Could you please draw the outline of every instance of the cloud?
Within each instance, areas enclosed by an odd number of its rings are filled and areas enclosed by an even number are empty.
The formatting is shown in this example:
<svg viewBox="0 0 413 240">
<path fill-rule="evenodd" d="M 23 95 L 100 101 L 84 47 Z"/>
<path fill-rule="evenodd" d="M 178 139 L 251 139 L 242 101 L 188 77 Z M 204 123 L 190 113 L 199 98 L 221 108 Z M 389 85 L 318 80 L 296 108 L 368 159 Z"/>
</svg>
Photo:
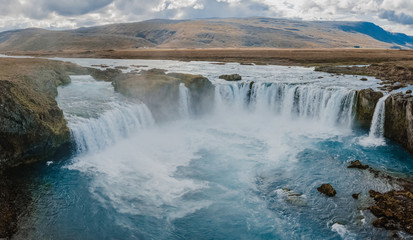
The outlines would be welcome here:
<svg viewBox="0 0 413 240">
<path fill-rule="evenodd" d="M 112 0 L 72 0 L 68 1 L 43 1 L 42 8 L 47 10 L 51 12 L 54 12 L 60 15 L 65 16 L 70 16 L 81 15 L 98 10 L 108 5 L 114 1 Z"/>
<path fill-rule="evenodd" d="M 193 18 L 230 17 L 243 17 L 258 16 L 280 18 L 289 18 L 307 20 L 353 20 L 370 21 L 380 25 L 384 25 L 388 29 L 404 29 L 413 35 L 413 1 L 409 0 L 150 0 L 72 0 L 68 1 L 42 0 L 35 1 L 27 0 L 0 0 L 0 30 L 26 27 L 61 28 L 73 28 L 122 22 L 141 21 L 156 18 L 178 19 Z"/>
<path fill-rule="evenodd" d="M 396 12 L 392 10 L 387 10 L 389 11 L 384 11 L 378 16 L 381 18 L 386 19 L 390 21 L 402 24 L 411 25 L 413 25 L 413 16 L 407 15 L 402 12 L 400 13 L 396 13 Z"/>
</svg>

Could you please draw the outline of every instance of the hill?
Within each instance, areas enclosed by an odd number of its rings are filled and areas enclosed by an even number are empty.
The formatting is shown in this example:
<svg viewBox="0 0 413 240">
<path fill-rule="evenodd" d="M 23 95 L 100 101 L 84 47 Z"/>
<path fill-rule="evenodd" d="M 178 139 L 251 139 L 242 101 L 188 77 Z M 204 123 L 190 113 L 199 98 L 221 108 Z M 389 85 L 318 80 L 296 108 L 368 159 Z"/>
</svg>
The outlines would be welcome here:
<svg viewBox="0 0 413 240">
<path fill-rule="evenodd" d="M 261 18 L 244 18 L 234 19 L 229 19 L 165 20 L 159 19 L 133 23 L 124 23 L 62 31 L 53 31 L 41 29 L 29 29 L 9 31 L 0 33 L 0 51 L 47 51 L 128 49 L 153 47 L 162 48 L 239 48 L 250 47 L 273 48 L 402 48 L 413 48 L 413 37 L 398 33 L 391 33 L 372 23 L 363 22 L 300 21 L 283 19 Z"/>
</svg>

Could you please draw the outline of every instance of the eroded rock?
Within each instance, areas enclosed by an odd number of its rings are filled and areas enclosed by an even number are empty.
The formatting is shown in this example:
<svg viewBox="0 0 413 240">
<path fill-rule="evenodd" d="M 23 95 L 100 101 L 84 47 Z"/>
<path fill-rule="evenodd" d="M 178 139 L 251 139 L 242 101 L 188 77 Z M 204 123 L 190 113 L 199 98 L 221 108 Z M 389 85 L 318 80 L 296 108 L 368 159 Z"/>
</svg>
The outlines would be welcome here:
<svg viewBox="0 0 413 240">
<path fill-rule="evenodd" d="M 369 193 L 371 197 L 376 201 L 375 205 L 371 206 L 369 209 L 378 219 L 373 222 L 373 226 L 383 228 L 390 230 L 403 230 L 413 235 L 413 195 L 410 191 L 402 190 L 395 190 L 384 193 L 380 193 L 370 189 Z"/>
</svg>

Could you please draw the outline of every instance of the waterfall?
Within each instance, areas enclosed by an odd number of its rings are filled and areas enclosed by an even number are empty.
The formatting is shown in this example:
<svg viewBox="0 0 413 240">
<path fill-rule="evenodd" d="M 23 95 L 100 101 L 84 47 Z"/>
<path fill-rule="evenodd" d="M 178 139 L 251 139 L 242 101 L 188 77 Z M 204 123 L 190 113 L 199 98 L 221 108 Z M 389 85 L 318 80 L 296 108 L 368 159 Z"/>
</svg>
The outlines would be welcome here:
<svg viewBox="0 0 413 240">
<path fill-rule="evenodd" d="M 77 116 L 67 116 L 73 142 L 75 143 L 77 152 L 81 153 L 101 150 L 117 141 L 118 140 L 127 136 L 131 133 L 140 129 L 154 124 L 154 121 L 148 108 L 143 103 L 135 104 L 115 104 L 112 109 L 105 112 L 97 118 L 85 118 Z"/>
<path fill-rule="evenodd" d="M 190 97 L 188 88 L 182 83 L 180 83 L 179 88 L 179 112 L 182 117 L 187 118 L 190 116 Z"/>
<path fill-rule="evenodd" d="M 371 125 L 370 127 L 369 138 L 383 138 L 384 134 L 384 130 L 385 112 L 385 101 L 389 95 L 384 95 L 386 96 L 381 97 L 377 103 L 374 112 Z"/>
<path fill-rule="evenodd" d="M 261 112 L 271 112 L 289 118 L 293 118 L 314 119 L 330 125 L 340 124 L 344 126 L 351 127 L 353 120 L 353 108 L 355 95 L 355 91 L 342 87 L 336 87 L 322 88 L 315 86 L 301 84 L 275 83 L 265 83 L 262 82 L 253 84 L 249 83 L 240 83 L 216 84 L 215 103 L 217 108 L 222 108 L 222 104 L 229 109 L 242 109 L 249 108 L 254 111 Z"/>
</svg>

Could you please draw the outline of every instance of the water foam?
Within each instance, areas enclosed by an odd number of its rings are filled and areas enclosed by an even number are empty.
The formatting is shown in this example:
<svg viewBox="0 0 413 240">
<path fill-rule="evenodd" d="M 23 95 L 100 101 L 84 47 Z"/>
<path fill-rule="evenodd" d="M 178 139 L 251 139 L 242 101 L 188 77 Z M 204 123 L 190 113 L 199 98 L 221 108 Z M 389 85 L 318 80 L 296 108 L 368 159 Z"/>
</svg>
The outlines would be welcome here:
<svg viewBox="0 0 413 240">
<path fill-rule="evenodd" d="M 126 137 L 133 132 L 147 127 L 153 125 L 154 121 L 148 108 L 143 103 L 127 104 L 122 104 L 112 104 L 113 109 L 105 112 L 98 118 L 85 118 L 73 115 L 67 117 L 69 121 L 69 126 L 71 130 L 71 135 L 76 147 L 78 153 L 93 152 L 101 150 L 113 144 L 120 139 Z"/>
</svg>

